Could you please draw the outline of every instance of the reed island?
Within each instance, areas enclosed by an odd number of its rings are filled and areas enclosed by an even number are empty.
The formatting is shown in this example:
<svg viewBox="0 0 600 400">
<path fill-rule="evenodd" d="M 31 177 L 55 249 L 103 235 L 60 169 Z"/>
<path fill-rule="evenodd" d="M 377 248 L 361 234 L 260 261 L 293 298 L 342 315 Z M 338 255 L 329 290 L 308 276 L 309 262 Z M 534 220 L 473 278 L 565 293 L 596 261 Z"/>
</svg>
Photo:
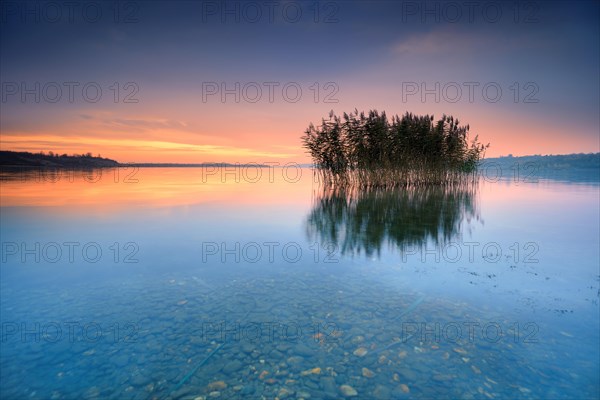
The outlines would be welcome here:
<svg viewBox="0 0 600 400">
<path fill-rule="evenodd" d="M 396 115 L 389 119 L 385 112 L 371 110 L 367 113 L 355 110 L 340 117 L 331 111 L 328 119 L 323 119 L 320 125 L 316 126 L 311 123 L 302 137 L 303 145 L 311 156 L 317 172 L 325 185 L 348 185 L 373 188 L 404 187 L 435 185 L 460 185 L 475 179 L 478 164 L 483 158 L 487 145 L 479 144 L 477 135 L 471 142 L 468 137 L 469 125 L 460 125 L 459 120 L 451 116 L 444 116 L 436 121 L 429 115 L 419 116 L 407 112 L 401 117 Z"/>
</svg>

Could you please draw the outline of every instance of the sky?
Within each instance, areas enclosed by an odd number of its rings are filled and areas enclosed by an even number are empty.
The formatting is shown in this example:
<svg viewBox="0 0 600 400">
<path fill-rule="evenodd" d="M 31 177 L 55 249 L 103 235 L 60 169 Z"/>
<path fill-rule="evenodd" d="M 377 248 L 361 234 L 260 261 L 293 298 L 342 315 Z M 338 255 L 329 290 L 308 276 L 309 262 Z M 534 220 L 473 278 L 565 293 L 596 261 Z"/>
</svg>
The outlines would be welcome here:
<svg viewBox="0 0 600 400">
<path fill-rule="evenodd" d="M 485 156 L 585 153 L 600 151 L 599 1 L 266 1 L 51 1 L 2 1 L 0 10 L 0 73 L 1 77 L 0 144 L 1 150 L 66 153 L 94 153 L 123 162 L 159 162 L 182 163 L 220 162 L 265 163 L 310 162 L 299 140 L 311 121 L 317 124 L 331 112 L 377 109 L 391 115 L 412 112 L 417 114 L 452 115 L 470 126 L 470 136 L 490 145 Z"/>
</svg>

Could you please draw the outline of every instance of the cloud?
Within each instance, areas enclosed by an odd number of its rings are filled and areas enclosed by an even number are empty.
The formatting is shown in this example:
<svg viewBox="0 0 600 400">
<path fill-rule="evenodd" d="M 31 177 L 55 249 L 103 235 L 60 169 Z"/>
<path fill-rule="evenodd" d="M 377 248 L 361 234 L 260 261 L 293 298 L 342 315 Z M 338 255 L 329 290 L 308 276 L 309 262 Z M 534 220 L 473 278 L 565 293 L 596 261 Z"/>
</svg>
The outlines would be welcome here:
<svg viewBox="0 0 600 400">
<path fill-rule="evenodd" d="M 104 124 L 114 128 L 122 128 L 138 130 L 144 130 L 151 129 L 149 130 L 161 129 L 184 130 L 188 130 L 188 125 L 186 122 L 167 119 L 142 119 L 120 118 L 114 118 L 110 119 L 103 119 Z"/>
<path fill-rule="evenodd" d="M 447 54 L 468 53 L 478 49 L 483 44 L 483 40 L 471 34 L 461 32 L 444 30 L 438 30 L 422 34 L 411 36 L 394 44 L 392 49 L 393 53 L 400 54 L 408 54 L 431 55 L 439 56 Z"/>
<path fill-rule="evenodd" d="M 109 114 L 98 114 L 94 115 L 90 114 L 79 114 L 80 118 L 90 121 L 94 121 L 99 123 L 105 128 L 111 128 L 117 130 L 124 130 L 138 132 L 145 132 L 149 130 L 163 130 L 167 129 L 172 130 L 181 130 L 186 131 L 190 128 L 188 122 L 170 119 L 160 118 L 132 118 L 116 117 Z"/>
<path fill-rule="evenodd" d="M 154 153 L 173 153 L 197 156 L 250 157 L 260 157 L 281 159 L 295 156 L 291 153 L 273 152 L 253 149 L 246 147 L 186 143 L 171 141 L 122 139 L 102 139 L 95 137 L 72 137 L 67 141 L 61 136 L 48 135 L 40 136 L 32 136 L 15 132 L 8 135 L 4 135 L 1 141 L 3 149 L 37 151 L 41 149 L 48 150 L 59 150 L 64 148 L 75 149 L 94 149 L 94 152 L 101 151 L 108 149 L 123 151 L 146 151 Z"/>
<path fill-rule="evenodd" d="M 393 54 L 407 55 L 440 56 L 455 55 L 460 56 L 494 54 L 518 51 L 524 49 L 537 49 L 548 48 L 548 43 L 536 33 L 532 33 L 526 36 L 521 35 L 517 32 L 504 33 L 500 34 L 496 31 L 492 31 L 484 29 L 468 31 L 453 27 L 443 28 L 420 34 L 412 35 L 393 44 L 391 50 Z"/>
</svg>

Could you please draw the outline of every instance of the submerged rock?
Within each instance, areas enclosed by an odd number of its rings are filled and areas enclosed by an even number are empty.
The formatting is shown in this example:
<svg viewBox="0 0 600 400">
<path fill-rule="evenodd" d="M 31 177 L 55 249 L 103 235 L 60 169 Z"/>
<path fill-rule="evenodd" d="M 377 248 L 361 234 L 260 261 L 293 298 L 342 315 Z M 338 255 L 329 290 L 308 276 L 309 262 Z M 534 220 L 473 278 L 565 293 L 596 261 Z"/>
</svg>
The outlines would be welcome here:
<svg viewBox="0 0 600 400">
<path fill-rule="evenodd" d="M 265 370 L 263 370 L 259 376 L 259 379 L 263 380 L 269 373 L 269 371 Z"/>
<path fill-rule="evenodd" d="M 302 371 L 300 375 L 303 376 L 311 375 L 311 374 L 315 375 L 317 374 L 321 374 L 321 369 L 320 367 L 316 367 L 308 370 Z"/>
<path fill-rule="evenodd" d="M 312 356 L 314 353 L 314 351 L 303 343 L 299 343 L 292 351 L 301 356 Z"/>
<path fill-rule="evenodd" d="M 226 388 L 227 388 L 227 384 L 223 381 L 216 381 L 208 384 L 207 387 L 208 391 L 212 392 L 215 391 L 222 390 Z"/>
<path fill-rule="evenodd" d="M 391 398 L 391 390 L 386 386 L 379 384 L 378 384 L 374 390 L 373 393 L 374 398 L 380 400 L 387 400 Z"/>
<path fill-rule="evenodd" d="M 340 390 L 344 397 L 354 397 L 358 395 L 358 392 L 351 386 L 346 384 L 340 386 Z"/>
<path fill-rule="evenodd" d="M 304 362 L 304 358 L 300 356 L 292 356 L 287 359 L 287 363 L 291 365 L 298 365 L 303 363 Z"/>
<path fill-rule="evenodd" d="M 351 343 L 356 344 L 361 343 L 365 340 L 364 336 L 360 335 L 352 338 Z"/>
<path fill-rule="evenodd" d="M 250 385 L 245 385 L 242 389 L 240 393 L 244 396 L 250 396 L 254 394 L 255 393 L 255 389 L 254 386 Z"/>
<path fill-rule="evenodd" d="M 362 370 L 362 375 L 367 378 L 373 378 L 375 375 L 375 373 L 369 369 L 365 367 L 363 367 Z"/>
<path fill-rule="evenodd" d="M 361 347 L 357 349 L 352 353 L 356 356 L 361 357 L 365 356 L 368 352 L 367 348 Z"/>
<path fill-rule="evenodd" d="M 129 381 L 132 386 L 139 387 L 145 386 L 151 383 L 150 378 L 141 374 L 137 374 L 133 376 L 132 376 Z"/>
<path fill-rule="evenodd" d="M 278 393 L 277 396 L 279 399 L 284 399 L 294 394 L 294 391 L 284 387 L 285 388 L 281 388 Z"/>
<path fill-rule="evenodd" d="M 230 374 L 238 371 L 243 367 L 243 363 L 238 360 L 234 360 L 234 361 L 228 363 L 222 370 L 223 373 Z"/>
<path fill-rule="evenodd" d="M 322 388 L 324 392 L 331 395 L 335 395 L 336 393 L 336 387 L 335 380 L 331 377 L 323 377 L 320 382 Z M 309 386 L 308 383 L 307 386 Z"/>
</svg>

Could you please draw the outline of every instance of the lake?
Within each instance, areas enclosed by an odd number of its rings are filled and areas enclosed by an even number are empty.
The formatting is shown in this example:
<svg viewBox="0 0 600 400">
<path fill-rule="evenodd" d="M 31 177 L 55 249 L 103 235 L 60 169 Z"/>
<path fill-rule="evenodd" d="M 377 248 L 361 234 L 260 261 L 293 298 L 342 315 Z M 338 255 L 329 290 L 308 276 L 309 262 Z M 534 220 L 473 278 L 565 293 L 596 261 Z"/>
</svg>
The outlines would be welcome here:
<svg viewBox="0 0 600 400">
<path fill-rule="evenodd" d="M 0 201 L 2 247 L 1 278 L 1 399 L 129 399 L 334 398 L 387 399 L 430 398 L 490 399 L 599 398 L 600 195 L 598 182 L 483 178 L 469 187 L 380 190 L 328 190 L 315 180 L 311 169 L 290 168 L 123 168 L 92 171 L 16 172 L 3 174 Z"/>
</svg>

